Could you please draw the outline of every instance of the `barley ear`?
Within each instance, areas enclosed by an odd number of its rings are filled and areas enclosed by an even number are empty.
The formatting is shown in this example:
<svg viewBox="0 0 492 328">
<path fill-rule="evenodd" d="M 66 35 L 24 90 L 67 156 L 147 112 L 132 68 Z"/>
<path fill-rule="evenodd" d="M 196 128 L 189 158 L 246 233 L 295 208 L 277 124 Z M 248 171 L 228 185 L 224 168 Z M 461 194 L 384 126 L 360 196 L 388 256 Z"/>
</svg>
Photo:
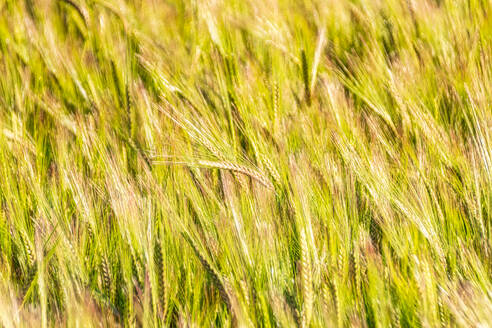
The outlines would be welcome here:
<svg viewBox="0 0 492 328">
<path fill-rule="evenodd" d="M 164 267 L 163 258 L 162 246 L 160 241 L 156 239 L 154 246 L 154 262 L 156 269 L 159 304 L 159 311 L 162 319 L 165 320 L 167 310 L 168 306 L 167 289 L 165 275 Z"/>
<path fill-rule="evenodd" d="M 111 282 L 109 265 L 107 261 L 106 256 L 103 255 L 101 259 L 101 279 L 103 290 L 109 297 L 110 294 Z"/>
<path fill-rule="evenodd" d="M 272 182 L 261 172 L 257 170 L 244 166 L 226 161 L 222 162 L 217 162 L 211 161 L 201 160 L 197 163 L 203 166 L 220 169 L 227 170 L 249 176 L 251 178 L 259 182 L 266 187 L 273 190 L 274 186 Z"/>
<path fill-rule="evenodd" d="M 304 87 L 305 99 L 308 106 L 311 106 L 311 92 L 309 84 L 309 72 L 306 54 L 305 49 L 301 50 L 301 56 L 302 74 L 304 85 Z"/>
<path fill-rule="evenodd" d="M 218 273 L 208 261 L 203 253 L 199 249 L 195 243 L 192 239 L 187 233 L 183 233 L 183 237 L 189 244 L 195 253 L 205 270 L 210 276 L 214 284 L 217 288 L 222 299 L 226 305 L 232 315 L 232 307 L 230 298 L 224 285 L 219 273 Z"/>
<path fill-rule="evenodd" d="M 301 328 L 309 327 L 312 315 L 312 309 L 314 301 L 313 283 L 312 270 L 312 265 L 304 228 L 302 228 L 300 232 L 300 241 L 301 255 L 300 270 L 302 290 L 303 304 L 301 315 Z"/>
</svg>

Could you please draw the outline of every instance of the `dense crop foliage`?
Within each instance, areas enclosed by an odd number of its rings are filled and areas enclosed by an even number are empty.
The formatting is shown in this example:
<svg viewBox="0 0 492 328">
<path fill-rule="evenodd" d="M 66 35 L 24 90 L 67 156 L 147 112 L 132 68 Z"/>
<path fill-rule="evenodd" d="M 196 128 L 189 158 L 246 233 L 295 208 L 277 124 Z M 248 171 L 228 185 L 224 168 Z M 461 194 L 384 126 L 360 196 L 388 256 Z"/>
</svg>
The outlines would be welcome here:
<svg viewBox="0 0 492 328">
<path fill-rule="evenodd" d="M 299 327 L 475 327 L 492 325 L 492 6 L 491 0 L 103 0 L 0 0 L 0 327 L 64 326 Z"/>
</svg>

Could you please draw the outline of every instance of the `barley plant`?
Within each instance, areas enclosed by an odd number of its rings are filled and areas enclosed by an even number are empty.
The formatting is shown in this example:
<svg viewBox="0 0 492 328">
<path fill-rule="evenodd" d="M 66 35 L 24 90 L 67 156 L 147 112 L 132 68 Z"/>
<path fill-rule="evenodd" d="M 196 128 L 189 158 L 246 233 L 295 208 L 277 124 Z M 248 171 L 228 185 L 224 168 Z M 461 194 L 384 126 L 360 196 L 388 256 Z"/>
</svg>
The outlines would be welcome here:
<svg viewBox="0 0 492 328">
<path fill-rule="evenodd" d="M 492 327 L 492 0 L 0 0 L 0 327 L 486 327 Z"/>
</svg>

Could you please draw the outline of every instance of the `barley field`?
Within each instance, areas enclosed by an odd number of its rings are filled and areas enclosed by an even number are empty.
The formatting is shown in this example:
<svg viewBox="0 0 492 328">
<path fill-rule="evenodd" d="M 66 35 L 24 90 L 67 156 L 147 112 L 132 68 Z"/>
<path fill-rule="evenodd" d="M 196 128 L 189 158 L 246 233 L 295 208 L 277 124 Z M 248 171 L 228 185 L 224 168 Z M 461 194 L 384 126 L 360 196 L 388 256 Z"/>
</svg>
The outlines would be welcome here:
<svg viewBox="0 0 492 328">
<path fill-rule="evenodd" d="M 0 327 L 492 327 L 492 0 L 0 0 Z"/>
</svg>

